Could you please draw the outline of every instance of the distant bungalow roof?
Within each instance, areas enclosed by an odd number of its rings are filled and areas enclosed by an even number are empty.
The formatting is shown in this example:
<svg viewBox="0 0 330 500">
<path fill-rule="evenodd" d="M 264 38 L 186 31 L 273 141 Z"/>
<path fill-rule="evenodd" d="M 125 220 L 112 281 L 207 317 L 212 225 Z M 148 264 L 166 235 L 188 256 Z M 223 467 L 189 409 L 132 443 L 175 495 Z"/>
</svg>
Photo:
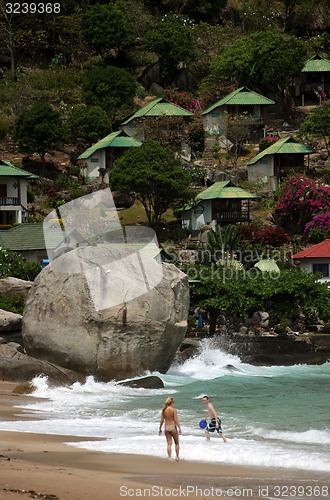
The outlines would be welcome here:
<svg viewBox="0 0 330 500">
<path fill-rule="evenodd" d="M 8 230 L 0 230 L 0 246 L 8 250 L 18 251 L 41 250 L 46 250 L 46 245 L 44 237 L 43 223 L 22 223 Z M 63 233 L 60 227 L 56 227 L 47 233 L 47 245 L 54 249 L 63 239 Z"/>
<path fill-rule="evenodd" d="M 330 72 L 330 61 L 326 58 L 320 55 L 315 55 L 306 62 L 304 68 L 303 66 L 302 72 Z"/>
<path fill-rule="evenodd" d="M 242 188 L 236 186 L 230 181 L 220 181 L 216 182 L 205 190 L 200 193 L 196 196 L 196 200 L 223 199 L 250 199 L 258 197 Z"/>
<path fill-rule="evenodd" d="M 123 148 L 136 147 L 140 146 L 142 143 L 136 139 L 131 137 L 122 130 L 113 132 L 102 139 L 83 152 L 77 159 L 85 159 L 89 158 L 92 154 L 98 150 L 103 148 L 114 147 L 119 147 Z"/>
<path fill-rule="evenodd" d="M 292 255 L 292 258 L 295 260 L 319 258 L 330 258 L 330 239 L 325 239 L 325 240 L 304 250 Z"/>
<path fill-rule="evenodd" d="M 258 154 L 247 163 L 248 166 L 254 164 L 264 157 L 275 154 L 311 154 L 315 152 L 307 146 L 303 144 L 298 142 L 291 136 L 287 136 L 279 140 Z"/>
<path fill-rule="evenodd" d="M 211 106 L 201 114 L 204 115 L 214 110 L 215 108 L 226 105 L 264 105 L 275 104 L 274 101 L 243 86 L 236 90 L 232 92 Z"/>
<path fill-rule="evenodd" d="M 4 176 L 23 177 L 32 179 L 36 179 L 39 177 L 38 176 L 32 173 L 14 166 L 10 161 L 4 160 L 0 160 L 0 176 Z"/>
<path fill-rule="evenodd" d="M 138 110 L 119 125 L 125 125 L 137 118 L 149 117 L 170 116 L 183 116 L 190 117 L 195 115 L 191 112 L 175 104 L 168 101 L 164 97 L 160 97 L 153 100 Z"/>
</svg>

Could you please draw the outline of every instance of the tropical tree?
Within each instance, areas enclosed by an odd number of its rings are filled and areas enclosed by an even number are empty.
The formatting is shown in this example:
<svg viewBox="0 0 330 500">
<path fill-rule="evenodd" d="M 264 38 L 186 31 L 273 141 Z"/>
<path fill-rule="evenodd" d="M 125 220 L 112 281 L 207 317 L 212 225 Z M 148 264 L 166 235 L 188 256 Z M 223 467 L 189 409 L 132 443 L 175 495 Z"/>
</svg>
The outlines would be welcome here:
<svg viewBox="0 0 330 500">
<path fill-rule="evenodd" d="M 69 128 L 72 140 L 74 141 L 78 138 L 82 138 L 90 145 L 94 143 L 111 132 L 111 121 L 107 113 L 99 106 L 93 106 L 77 105 L 72 108 L 68 117 L 67 123 Z"/>
<path fill-rule="evenodd" d="M 136 81 L 129 71 L 119 67 L 111 66 L 104 67 L 100 66 L 96 66 L 91 69 L 84 75 L 82 84 L 83 90 L 83 97 L 86 104 L 91 105 L 99 106 L 107 112 L 112 122 L 120 114 L 128 113 L 133 108 L 134 104 L 133 99 L 136 93 Z"/>
<path fill-rule="evenodd" d="M 325 101 L 323 106 L 319 106 L 313 109 L 311 113 L 304 121 L 301 125 L 299 131 L 299 136 L 304 136 L 310 139 L 318 139 L 322 138 L 323 140 L 329 156 L 330 156 L 330 101 Z"/>
<path fill-rule="evenodd" d="M 230 46 L 225 47 L 224 51 L 215 60 L 213 64 L 213 72 L 216 77 L 222 80 L 234 81 L 238 85 L 244 85 L 269 91 L 269 90 L 280 91 L 283 95 L 285 90 L 291 83 L 294 76 L 298 74 L 304 65 L 306 54 L 306 48 L 305 43 L 295 37 L 271 31 L 266 31 L 262 32 L 256 32 L 249 35 L 238 38 L 236 42 Z"/>
<path fill-rule="evenodd" d="M 38 102 L 30 108 L 23 111 L 19 116 L 15 125 L 14 136 L 17 142 L 19 151 L 28 154 L 38 153 L 41 159 L 42 165 L 42 172 L 44 176 L 45 157 L 46 153 L 53 149 L 57 149 L 64 144 L 66 137 L 66 131 L 62 123 L 61 116 L 59 112 L 55 110 L 48 104 L 44 102 Z"/>
<path fill-rule="evenodd" d="M 82 29 L 89 44 L 101 55 L 109 55 L 112 50 L 118 56 L 121 50 L 130 45 L 134 40 L 133 26 L 128 19 L 125 10 L 125 3 L 121 0 L 113 0 L 111 3 L 103 4 L 98 3 L 90 8 L 83 16 L 82 21 Z"/>
<path fill-rule="evenodd" d="M 195 45 L 193 37 L 192 23 L 187 17 L 171 13 L 164 15 L 149 32 L 145 35 L 144 45 L 145 49 L 155 52 L 158 56 L 161 67 L 165 85 L 170 85 L 177 72 L 179 63 L 189 63 L 196 57 L 195 49 Z"/>
<path fill-rule="evenodd" d="M 147 140 L 139 148 L 132 148 L 125 153 L 120 159 L 116 161 L 112 171 L 110 173 L 110 183 L 111 189 L 123 193 L 130 193 L 134 194 L 135 198 L 141 202 L 144 208 L 150 225 L 155 226 L 159 225 L 163 214 L 170 208 L 175 207 L 191 197 L 191 193 L 188 188 L 190 181 L 190 175 L 185 171 L 180 163 L 171 150 L 162 146 L 155 141 Z"/>
</svg>

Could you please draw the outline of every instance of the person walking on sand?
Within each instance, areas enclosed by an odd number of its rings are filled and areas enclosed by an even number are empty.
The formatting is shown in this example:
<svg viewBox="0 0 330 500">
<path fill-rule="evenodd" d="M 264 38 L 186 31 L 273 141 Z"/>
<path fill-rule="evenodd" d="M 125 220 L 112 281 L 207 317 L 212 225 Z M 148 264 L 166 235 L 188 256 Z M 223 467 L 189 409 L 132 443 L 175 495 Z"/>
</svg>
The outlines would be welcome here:
<svg viewBox="0 0 330 500">
<path fill-rule="evenodd" d="M 221 425 L 221 421 L 213 405 L 210 401 L 208 396 L 206 394 L 202 399 L 203 403 L 206 405 L 208 412 L 204 419 L 205 421 L 209 416 L 212 420 L 208 424 L 205 430 L 205 433 L 207 440 L 210 440 L 210 431 L 212 434 L 216 430 L 218 433 L 222 438 L 224 442 L 227 442 L 227 439 L 222 430 Z"/>
<path fill-rule="evenodd" d="M 174 401 L 173 397 L 168 397 L 166 400 L 162 409 L 161 418 L 159 428 L 159 435 L 161 435 L 163 423 L 165 422 L 164 429 L 167 442 L 167 450 L 168 458 L 171 459 L 172 447 L 172 439 L 175 443 L 176 459 L 178 462 L 179 458 L 179 433 L 181 436 L 181 429 L 178 418 L 177 414 L 177 410 L 173 407 Z"/>
</svg>

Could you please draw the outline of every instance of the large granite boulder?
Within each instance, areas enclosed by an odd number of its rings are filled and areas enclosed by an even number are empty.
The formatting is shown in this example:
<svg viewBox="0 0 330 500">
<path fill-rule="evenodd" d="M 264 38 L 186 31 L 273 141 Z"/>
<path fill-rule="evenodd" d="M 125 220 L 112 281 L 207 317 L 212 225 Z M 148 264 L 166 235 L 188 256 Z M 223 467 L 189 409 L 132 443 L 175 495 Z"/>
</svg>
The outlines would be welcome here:
<svg viewBox="0 0 330 500">
<path fill-rule="evenodd" d="M 32 287 L 23 313 L 22 332 L 25 349 L 29 355 L 48 361 L 85 375 L 93 375 L 99 380 L 118 380 L 140 375 L 147 371 L 166 372 L 174 358 L 177 349 L 186 333 L 189 302 L 189 289 L 187 276 L 171 264 L 161 264 L 147 254 L 106 246 L 87 246 L 75 249 L 57 258 L 38 275 Z"/>
<path fill-rule="evenodd" d="M 80 374 L 48 362 L 33 358 L 24 353 L 20 345 L 13 343 L 6 343 L 2 344 L 0 341 L 0 379 L 5 380 L 19 382 L 24 382 L 32 380 L 35 376 L 46 376 L 51 384 L 58 385 L 72 384 L 77 381 L 83 382 L 85 378 Z"/>
<path fill-rule="evenodd" d="M 0 294 L 7 295 L 5 296 L 12 295 L 17 295 L 22 296 L 25 300 L 27 297 L 33 282 L 23 280 L 18 278 L 10 277 L 0 278 Z"/>
</svg>

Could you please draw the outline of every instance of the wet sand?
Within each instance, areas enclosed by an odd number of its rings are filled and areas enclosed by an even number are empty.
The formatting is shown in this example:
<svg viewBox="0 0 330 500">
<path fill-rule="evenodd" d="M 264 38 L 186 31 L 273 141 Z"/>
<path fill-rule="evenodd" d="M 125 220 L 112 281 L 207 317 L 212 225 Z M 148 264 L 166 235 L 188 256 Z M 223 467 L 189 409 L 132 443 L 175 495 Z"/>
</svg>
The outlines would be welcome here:
<svg viewBox="0 0 330 500">
<path fill-rule="evenodd" d="M 0 500 L 22 500 L 32 498 L 48 500 L 116 500 L 126 498 L 176 498 L 205 499 L 212 498 L 293 499 L 330 499 L 330 474 L 297 470 L 233 466 L 185 461 L 176 462 L 166 459 L 166 448 L 164 439 L 164 459 L 141 455 L 113 454 L 83 450 L 63 443 L 68 442 L 81 441 L 85 438 L 77 437 L 4 431 L 0 431 Z M 0 382 L 0 428 L 3 420 L 24 420 L 24 412 L 13 406 L 23 404 L 29 396 L 14 395 L 12 391 L 17 384 L 9 382 Z"/>
</svg>

